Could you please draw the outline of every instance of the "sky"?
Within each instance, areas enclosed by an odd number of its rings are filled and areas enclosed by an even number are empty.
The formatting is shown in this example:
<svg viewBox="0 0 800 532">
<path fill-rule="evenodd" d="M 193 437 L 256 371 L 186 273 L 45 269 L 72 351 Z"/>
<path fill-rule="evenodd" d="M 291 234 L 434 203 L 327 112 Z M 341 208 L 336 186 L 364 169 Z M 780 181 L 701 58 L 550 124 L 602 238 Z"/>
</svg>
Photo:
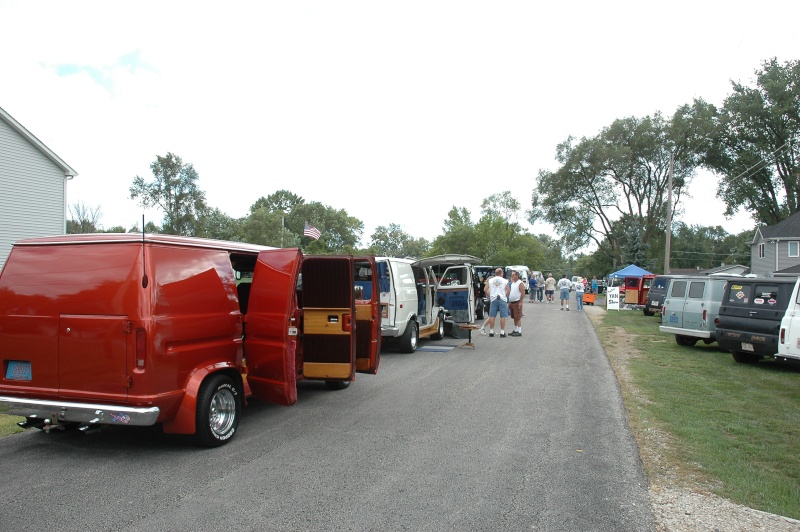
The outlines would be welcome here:
<svg viewBox="0 0 800 532">
<path fill-rule="evenodd" d="M 752 86 L 760 63 L 775 56 L 781 62 L 800 58 L 800 2 L 773 1 L 572 2 L 382 1 L 209 2 L 199 1 L 0 1 L 1 107 L 80 174 L 68 184 L 68 203 L 100 208 L 102 227 L 140 224 L 143 210 L 128 194 L 135 175 L 151 181 L 150 163 L 171 151 L 196 168 L 208 203 L 233 217 L 243 217 L 256 200 L 282 189 L 346 212 L 364 222 L 363 245 L 378 226 L 397 224 L 412 237 L 433 240 L 440 233 L 451 207 L 465 207 L 477 223 L 483 198 L 508 190 L 527 209 L 539 170 L 556 170 L 555 147 L 569 136 L 590 138 L 619 118 L 671 113 L 697 97 L 719 106 L 731 92 L 731 80 Z M 680 220 L 691 225 L 721 225 L 731 234 L 755 227 L 747 212 L 726 220 L 723 205 L 715 196 L 717 177 L 699 171 L 681 205 Z M 530 232 L 554 234 L 547 224 L 528 225 L 522 212 L 518 221 Z M 146 211 L 147 219 L 160 223 L 162 212 Z"/>
</svg>

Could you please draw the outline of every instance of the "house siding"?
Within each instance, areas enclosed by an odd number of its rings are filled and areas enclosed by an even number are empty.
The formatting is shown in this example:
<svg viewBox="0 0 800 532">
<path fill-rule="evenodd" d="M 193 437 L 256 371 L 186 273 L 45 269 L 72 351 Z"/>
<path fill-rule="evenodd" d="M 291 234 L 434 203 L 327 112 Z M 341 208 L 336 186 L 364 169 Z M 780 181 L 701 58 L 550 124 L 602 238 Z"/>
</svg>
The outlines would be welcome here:
<svg viewBox="0 0 800 532">
<path fill-rule="evenodd" d="M 4 121 L 0 120 L 0 270 L 4 264 L 10 252 L 13 242 L 25 238 L 61 234 L 65 234 L 65 172 L 61 168 Z"/>
<path fill-rule="evenodd" d="M 800 237 L 795 238 L 791 237 L 782 237 L 777 240 L 777 247 L 775 241 L 766 240 L 760 237 L 754 241 L 751 247 L 751 272 L 760 276 L 771 276 L 776 272 L 794 266 L 800 265 L 800 257 L 789 257 L 788 254 L 789 241 L 800 241 Z M 758 245 L 762 243 L 765 244 L 765 258 L 758 258 Z"/>
</svg>

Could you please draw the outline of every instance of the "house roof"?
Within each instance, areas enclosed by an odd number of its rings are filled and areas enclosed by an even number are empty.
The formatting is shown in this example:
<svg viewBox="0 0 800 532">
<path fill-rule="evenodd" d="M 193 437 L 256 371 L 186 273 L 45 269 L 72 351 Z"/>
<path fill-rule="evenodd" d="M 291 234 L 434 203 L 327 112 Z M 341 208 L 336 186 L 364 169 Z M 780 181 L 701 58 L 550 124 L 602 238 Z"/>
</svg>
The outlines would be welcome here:
<svg viewBox="0 0 800 532">
<path fill-rule="evenodd" d="M 800 238 L 800 211 L 790 216 L 773 226 L 759 226 L 756 232 L 760 231 L 762 236 L 765 240 L 769 240 L 777 238 Z"/>
<path fill-rule="evenodd" d="M 79 174 L 58 156 L 3 109 L 0 106 L 0 119 L 6 123 L 14 130 L 24 138 L 55 164 L 63 170 L 65 176 L 72 178 Z"/>
<path fill-rule="evenodd" d="M 772 274 L 775 276 L 800 276 L 800 265 L 793 265 L 795 266 L 788 267 L 781 270 L 776 271 Z"/>
<path fill-rule="evenodd" d="M 723 265 L 716 267 L 704 270 L 701 273 L 706 275 L 727 273 L 728 274 L 744 274 L 749 273 L 750 268 L 746 266 L 737 264 L 733 264 L 731 265 Z"/>
</svg>

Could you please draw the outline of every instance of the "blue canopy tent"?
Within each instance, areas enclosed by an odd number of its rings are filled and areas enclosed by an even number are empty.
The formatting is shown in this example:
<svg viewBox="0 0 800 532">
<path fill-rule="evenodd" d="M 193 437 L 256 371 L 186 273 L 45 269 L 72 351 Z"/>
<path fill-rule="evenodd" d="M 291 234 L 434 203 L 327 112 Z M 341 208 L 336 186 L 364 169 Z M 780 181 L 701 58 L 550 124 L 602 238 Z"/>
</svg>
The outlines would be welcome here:
<svg viewBox="0 0 800 532">
<path fill-rule="evenodd" d="M 624 268 L 613 273 L 609 274 L 609 278 L 639 277 L 646 275 L 653 275 L 652 273 L 641 268 L 633 264 L 630 264 Z"/>
</svg>

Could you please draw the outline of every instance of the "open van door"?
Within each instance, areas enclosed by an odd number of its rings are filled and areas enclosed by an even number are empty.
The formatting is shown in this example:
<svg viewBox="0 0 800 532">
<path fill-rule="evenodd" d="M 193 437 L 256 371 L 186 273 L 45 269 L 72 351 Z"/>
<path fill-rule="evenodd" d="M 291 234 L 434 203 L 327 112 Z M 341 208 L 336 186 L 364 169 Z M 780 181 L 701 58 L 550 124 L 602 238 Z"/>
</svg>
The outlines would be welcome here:
<svg viewBox="0 0 800 532">
<path fill-rule="evenodd" d="M 432 269 L 437 274 L 436 299 L 436 304 L 447 310 L 455 323 L 463 324 L 474 323 L 475 317 L 475 295 L 473 273 L 473 265 L 482 262 L 479 258 L 467 255 L 446 254 L 422 259 L 416 262 L 415 266 Z"/>
<path fill-rule="evenodd" d="M 244 318 L 244 350 L 248 384 L 255 398 L 283 405 L 291 405 L 297 401 L 297 374 L 296 365 L 300 322 L 296 293 L 298 277 L 303 256 L 298 248 L 265 250 L 259 254 L 253 275 L 247 314 Z"/>
<path fill-rule="evenodd" d="M 378 282 L 379 277 L 374 257 L 355 258 L 353 268 L 355 277 L 354 284 L 355 291 L 356 355 L 356 372 L 375 374 L 378 368 L 382 334 L 381 330 L 380 297 Z"/>
</svg>

